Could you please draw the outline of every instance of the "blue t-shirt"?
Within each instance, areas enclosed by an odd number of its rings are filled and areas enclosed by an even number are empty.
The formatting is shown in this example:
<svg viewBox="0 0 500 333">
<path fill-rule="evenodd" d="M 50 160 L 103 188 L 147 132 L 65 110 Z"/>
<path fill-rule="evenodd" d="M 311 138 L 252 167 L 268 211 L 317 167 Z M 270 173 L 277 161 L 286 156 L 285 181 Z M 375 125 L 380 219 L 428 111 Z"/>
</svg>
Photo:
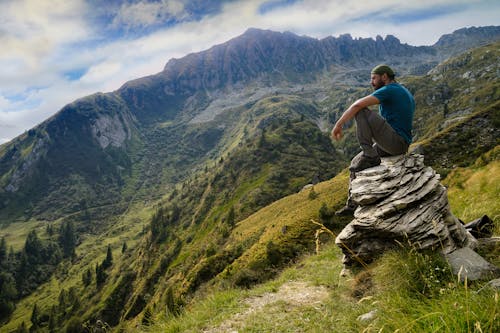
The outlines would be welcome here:
<svg viewBox="0 0 500 333">
<path fill-rule="evenodd" d="M 415 106 L 415 102 L 411 93 L 403 86 L 396 82 L 383 86 L 371 94 L 379 100 L 379 111 L 381 115 L 399 135 L 401 135 L 409 145 L 412 141 L 412 125 Z"/>
</svg>

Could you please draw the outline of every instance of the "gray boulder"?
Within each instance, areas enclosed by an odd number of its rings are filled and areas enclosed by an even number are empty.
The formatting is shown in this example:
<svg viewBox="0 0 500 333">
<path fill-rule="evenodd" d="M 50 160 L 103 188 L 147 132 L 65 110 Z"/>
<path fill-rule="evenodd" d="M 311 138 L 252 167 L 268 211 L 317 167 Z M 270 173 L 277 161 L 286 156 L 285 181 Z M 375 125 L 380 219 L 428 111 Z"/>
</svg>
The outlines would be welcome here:
<svg viewBox="0 0 500 333">
<path fill-rule="evenodd" d="M 471 249 L 469 248 L 460 248 L 446 255 L 446 258 L 452 268 L 454 274 L 458 276 L 461 281 L 468 280 L 473 280 L 486 279 L 499 276 L 500 270 L 495 266 L 488 262 L 482 257 Z"/>
<path fill-rule="evenodd" d="M 354 218 L 341 232 L 336 239 L 336 243 L 341 247 L 344 254 L 344 264 L 348 266 L 352 265 L 368 263 L 388 249 L 396 247 L 400 244 L 410 245 L 420 250 L 429 249 L 439 251 L 444 254 L 448 254 L 462 247 L 469 247 L 474 248 L 477 241 L 451 212 L 449 207 L 446 188 L 440 183 L 440 176 L 430 167 L 424 165 L 424 156 L 414 153 L 405 155 L 383 158 L 381 165 L 358 172 L 351 184 L 351 196 L 354 202 L 359 205 L 354 214 Z"/>
</svg>

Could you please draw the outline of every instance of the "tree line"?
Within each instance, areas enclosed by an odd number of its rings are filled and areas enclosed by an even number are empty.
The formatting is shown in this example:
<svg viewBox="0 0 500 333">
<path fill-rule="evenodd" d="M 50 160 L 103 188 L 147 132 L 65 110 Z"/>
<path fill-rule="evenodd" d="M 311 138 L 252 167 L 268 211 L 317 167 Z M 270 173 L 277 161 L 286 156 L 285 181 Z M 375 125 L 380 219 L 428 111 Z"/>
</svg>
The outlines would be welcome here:
<svg viewBox="0 0 500 333">
<path fill-rule="evenodd" d="M 72 259 L 75 255 L 75 250 L 77 243 L 77 238 L 74 227 L 72 222 L 65 222 L 60 226 L 59 230 L 55 231 L 52 225 L 48 225 L 46 230 L 49 237 L 46 239 L 40 239 L 36 230 L 31 230 L 27 236 L 23 248 L 17 252 L 11 247 L 10 249 L 4 236 L 0 241 L 0 323 L 6 322 L 13 311 L 14 311 L 16 302 L 22 298 L 30 294 L 40 285 L 48 280 L 57 266 L 62 260 L 67 258 Z"/>
</svg>

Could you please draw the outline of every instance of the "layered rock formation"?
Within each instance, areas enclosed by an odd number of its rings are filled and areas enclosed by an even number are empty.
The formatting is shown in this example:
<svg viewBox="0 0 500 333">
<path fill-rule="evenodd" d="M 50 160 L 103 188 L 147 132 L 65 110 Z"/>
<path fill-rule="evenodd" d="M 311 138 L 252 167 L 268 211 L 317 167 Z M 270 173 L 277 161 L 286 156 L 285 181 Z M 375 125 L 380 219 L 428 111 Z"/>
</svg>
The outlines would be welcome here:
<svg viewBox="0 0 500 333">
<path fill-rule="evenodd" d="M 476 241 L 466 230 L 460 222 L 450 211 L 447 196 L 446 188 L 440 184 L 440 176 L 430 167 L 424 166 L 424 156 L 413 153 L 412 154 L 383 158 L 381 165 L 356 173 L 356 177 L 352 182 L 351 197 L 359 206 L 354 214 L 354 218 L 342 231 L 337 237 L 336 242 L 342 249 L 344 253 L 344 262 L 347 266 L 355 264 L 363 264 L 371 261 L 386 250 L 403 244 L 413 246 L 420 250 L 427 249 L 439 250 L 444 254 L 448 254 L 459 248 L 467 246 L 473 246 Z"/>
</svg>

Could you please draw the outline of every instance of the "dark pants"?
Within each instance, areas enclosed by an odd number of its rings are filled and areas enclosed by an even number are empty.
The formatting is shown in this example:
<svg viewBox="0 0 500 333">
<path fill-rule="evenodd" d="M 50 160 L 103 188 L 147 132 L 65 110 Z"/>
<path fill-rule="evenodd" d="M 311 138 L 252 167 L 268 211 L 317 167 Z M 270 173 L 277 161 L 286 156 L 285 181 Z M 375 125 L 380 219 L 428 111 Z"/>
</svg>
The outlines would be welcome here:
<svg viewBox="0 0 500 333">
<path fill-rule="evenodd" d="M 355 118 L 357 129 L 357 138 L 362 150 L 362 154 L 369 157 L 382 156 L 392 156 L 404 154 L 407 152 L 409 146 L 405 139 L 398 134 L 387 122 L 384 118 L 380 116 L 377 112 L 369 110 L 366 108 L 357 113 Z"/>
<path fill-rule="evenodd" d="M 357 131 L 357 138 L 362 150 L 359 154 L 352 159 L 351 164 L 362 156 L 374 157 L 378 156 L 383 157 L 405 154 L 408 150 L 409 145 L 404 138 L 399 135 L 387 122 L 387 121 L 376 112 L 365 108 L 357 113 L 355 117 Z M 354 204 L 350 202 L 351 183 L 349 186 L 349 195 L 347 204 L 352 206 Z M 351 180 L 355 178 L 355 173 L 351 172 L 350 178 Z"/>
</svg>

